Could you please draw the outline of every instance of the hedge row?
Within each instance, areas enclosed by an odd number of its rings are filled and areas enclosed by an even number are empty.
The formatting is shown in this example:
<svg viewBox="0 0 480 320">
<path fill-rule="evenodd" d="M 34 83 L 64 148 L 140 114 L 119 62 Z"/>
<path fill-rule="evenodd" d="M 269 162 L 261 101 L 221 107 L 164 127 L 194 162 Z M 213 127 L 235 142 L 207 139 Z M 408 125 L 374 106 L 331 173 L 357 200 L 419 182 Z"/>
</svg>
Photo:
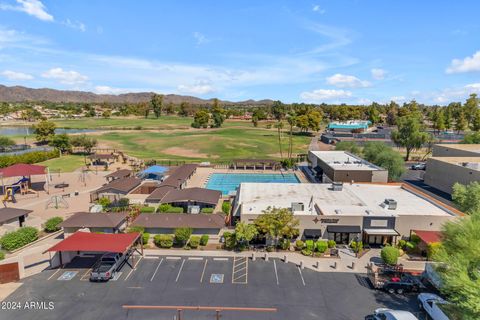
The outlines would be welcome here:
<svg viewBox="0 0 480 320">
<path fill-rule="evenodd" d="M 58 217 L 53 217 L 49 219 L 45 222 L 44 229 L 47 232 L 54 232 L 60 230 L 60 226 L 59 226 L 63 221 L 63 219 L 64 218 L 56 216 Z"/>
<path fill-rule="evenodd" d="M 38 239 L 38 230 L 33 227 L 22 227 L 16 231 L 7 233 L 0 238 L 0 243 L 1 247 L 5 250 L 10 251 L 17 249 L 26 245 Z"/>
<path fill-rule="evenodd" d="M 154 244 L 159 247 L 161 248 L 165 248 L 167 249 L 172 247 L 174 243 L 175 238 L 174 235 L 170 234 L 159 234 L 154 236 Z M 192 235 L 190 238 L 189 236 L 188 245 L 190 248 L 195 249 L 199 247 L 200 246 L 206 246 L 209 240 L 209 236 L 208 235 L 204 235 L 200 236 Z"/>
<path fill-rule="evenodd" d="M 157 212 L 164 213 L 184 213 L 184 209 L 181 207 L 175 207 L 170 204 L 161 204 L 158 208 Z"/>
<path fill-rule="evenodd" d="M 14 155 L 0 156 L 0 168 L 8 167 L 15 164 L 22 163 L 31 164 L 45 161 L 50 159 L 59 157 L 59 153 L 58 150 L 53 150 L 51 151 L 37 151 L 18 155 Z"/>
</svg>

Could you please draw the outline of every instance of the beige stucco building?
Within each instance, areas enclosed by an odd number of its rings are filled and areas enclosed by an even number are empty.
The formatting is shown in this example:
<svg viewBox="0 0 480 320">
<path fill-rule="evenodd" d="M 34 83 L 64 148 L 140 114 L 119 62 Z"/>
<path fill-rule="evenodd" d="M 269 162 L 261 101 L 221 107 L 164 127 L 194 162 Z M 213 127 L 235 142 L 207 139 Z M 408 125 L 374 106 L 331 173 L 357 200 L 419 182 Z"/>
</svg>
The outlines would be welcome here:
<svg viewBox="0 0 480 320">
<path fill-rule="evenodd" d="M 480 156 L 476 157 L 432 157 L 427 160 L 427 168 L 424 177 L 424 182 L 429 185 L 435 188 L 448 193 L 452 193 L 453 191 L 452 187 L 457 182 L 465 185 L 475 181 L 480 181 Z"/>
<path fill-rule="evenodd" d="M 323 184 L 241 183 L 234 205 L 234 216 L 244 222 L 251 223 L 269 207 L 288 208 L 300 222 L 299 228 L 301 238 L 316 238 L 331 239 L 339 243 L 347 244 L 354 240 L 360 240 L 370 244 L 382 244 L 395 242 L 402 238 L 408 238 L 412 230 L 418 230 L 439 231 L 445 222 L 457 218 L 461 213 L 407 186 L 396 184 L 392 185 L 380 184 L 345 184 L 333 188 L 332 184 Z"/>
<path fill-rule="evenodd" d="M 384 183 L 388 182 L 388 171 L 382 168 L 370 163 L 359 157 L 348 152 L 342 151 L 309 151 L 308 158 L 311 168 L 315 171 L 318 177 L 325 182 L 329 181 L 340 182 L 365 182 Z"/>
<path fill-rule="evenodd" d="M 433 146 L 432 153 L 432 157 L 480 157 L 480 145 L 476 144 L 437 144 Z"/>
</svg>

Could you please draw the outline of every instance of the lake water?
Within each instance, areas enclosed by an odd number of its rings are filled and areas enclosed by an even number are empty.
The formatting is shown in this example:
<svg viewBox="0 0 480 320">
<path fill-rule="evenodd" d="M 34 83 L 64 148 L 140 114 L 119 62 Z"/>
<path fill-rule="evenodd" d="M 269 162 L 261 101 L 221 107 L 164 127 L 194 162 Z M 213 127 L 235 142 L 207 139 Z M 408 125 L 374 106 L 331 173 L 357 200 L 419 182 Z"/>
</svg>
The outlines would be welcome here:
<svg viewBox="0 0 480 320">
<path fill-rule="evenodd" d="M 32 135 L 34 131 L 32 127 L 14 126 L 3 126 L 5 127 L 0 127 L 0 135 L 12 136 L 13 135 L 21 135 L 19 136 L 26 135 Z M 65 134 L 81 133 L 85 133 L 98 131 L 99 130 L 91 129 L 69 129 L 57 128 L 55 131 L 56 134 L 60 134 L 67 133 Z"/>
</svg>

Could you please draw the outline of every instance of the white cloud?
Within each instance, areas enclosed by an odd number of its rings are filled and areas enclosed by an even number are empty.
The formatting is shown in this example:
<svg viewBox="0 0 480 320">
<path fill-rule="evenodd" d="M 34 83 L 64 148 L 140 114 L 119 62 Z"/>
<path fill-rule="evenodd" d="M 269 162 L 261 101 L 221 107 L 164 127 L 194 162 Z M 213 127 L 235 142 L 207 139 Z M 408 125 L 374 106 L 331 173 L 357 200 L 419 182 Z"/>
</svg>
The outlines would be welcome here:
<svg viewBox="0 0 480 320">
<path fill-rule="evenodd" d="M 32 75 L 20 72 L 10 71 L 11 70 L 6 70 L 1 73 L 1 75 L 2 75 L 9 80 L 32 80 L 34 77 Z"/>
<path fill-rule="evenodd" d="M 330 89 L 318 89 L 308 92 L 309 91 L 300 93 L 300 98 L 307 102 L 316 103 L 320 103 L 326 101 L 332 101 L 332 100 L 336 101 L 351 97 L 353 95 L 350 91 Z"/>
<path fill-rule="evenodd" d="M 462 60 L 463 59 L 453 59 L 450 66 L 446 69 L 446 73 L 450 74 L 453 73 L 464 73 L 469 72 L 480 71 L 480 51 L 478 51 L 470 57 L 466 57 Z"/>
<path fill-rule="evenodd" d="M 199 32 L 194 32 L 193 35 L 196 41 L 196 44 L 199 46 L 207 43 L 211 41 L 203 34 Z"/>
<path fill-rule="evenodd" d="M 323 14 L 327 11 L 326 10 L 321 8 L 319 5 L 314 5 L 312 8 L 313 11 L 318 13 Z"/>
<path fill-rule="evenodd" d="M 471 83 L 473 84 L 468 84 L 462 87 L 456 87 L 448 88 L 444 89 L 439 92 L 435 92 L 427 94 L 426 98 L 432 98 L 433 102 L 443 104 L 447 104 L 453 101 L 457 101 L 465 99 L 472 93 L 480 94 L 480 83 Z"/>
<path fill-rule="evenodd" d="M 53 68 L 41 74 L 43 75 L 41 76 L 48 79 L 53 79 L 57 80 L 61 83 L 71 85 L 80 84 L 85 83 L 88 79 L 88 77 L 81 74 L 75 71 L 66 71 L 61 68 Z"/>
<path fill-rule="evenodd" d="M 385 78 L 386 72 L 384 69 L 378 68 L 373 68 L 372 70 L 371 68 L 371 73 L 372 77 L 376 80 L 381 80 Z"/>
<path fill-rule="evenodd" d="M 339 74 L 336 74 L 326 78 L 327 83 L 334 86 L 341 88 L 355 88 L 366 87 L 370 86 L 370 82 L 361 80 L 355 76 Z"/>
<path fill-rule="evenodd" d="M 35 17 L 43 21 L 54 21 L 54 17 L 50 14 L 46 12 L 46 8 L 43 3 L 39 0 L 15 0 L 19 4 L 17 5 L 0 4 L 0 9 L 3 10 L 19 11 Z"/>
<path fill-rule="evenodd" d="M 198 81 L 194 84 L 188 85 L 183 85 L 183 84 L 178 86 L 177 89 L 180 93 L 202 95 L 214 92 L 216 90 L 215 89 L 209 82 L 205 81 Z"/>
<path fill-rule="evenodd" d="M 62 24 L 70 28 L 81 31 L 81 32 L 85 32 L 86 30 L 86 26 L 82 22 L 76 21 L 71 21 L 70 19 L 66 19 Z"/>
</svg>

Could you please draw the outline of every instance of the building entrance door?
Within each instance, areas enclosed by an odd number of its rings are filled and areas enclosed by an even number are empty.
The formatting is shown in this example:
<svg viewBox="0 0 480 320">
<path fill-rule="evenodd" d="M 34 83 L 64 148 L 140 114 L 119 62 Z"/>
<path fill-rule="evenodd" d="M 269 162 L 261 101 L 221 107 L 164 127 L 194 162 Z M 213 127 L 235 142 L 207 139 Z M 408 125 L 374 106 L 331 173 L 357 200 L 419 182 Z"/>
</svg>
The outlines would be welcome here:
<svg viewBox="0 0 480 320">
<path fill-rule="evenodd" d="M 334 239 L 337 244 L 349 244 L 349 233 L 334 233 Z"/>
</svg>

